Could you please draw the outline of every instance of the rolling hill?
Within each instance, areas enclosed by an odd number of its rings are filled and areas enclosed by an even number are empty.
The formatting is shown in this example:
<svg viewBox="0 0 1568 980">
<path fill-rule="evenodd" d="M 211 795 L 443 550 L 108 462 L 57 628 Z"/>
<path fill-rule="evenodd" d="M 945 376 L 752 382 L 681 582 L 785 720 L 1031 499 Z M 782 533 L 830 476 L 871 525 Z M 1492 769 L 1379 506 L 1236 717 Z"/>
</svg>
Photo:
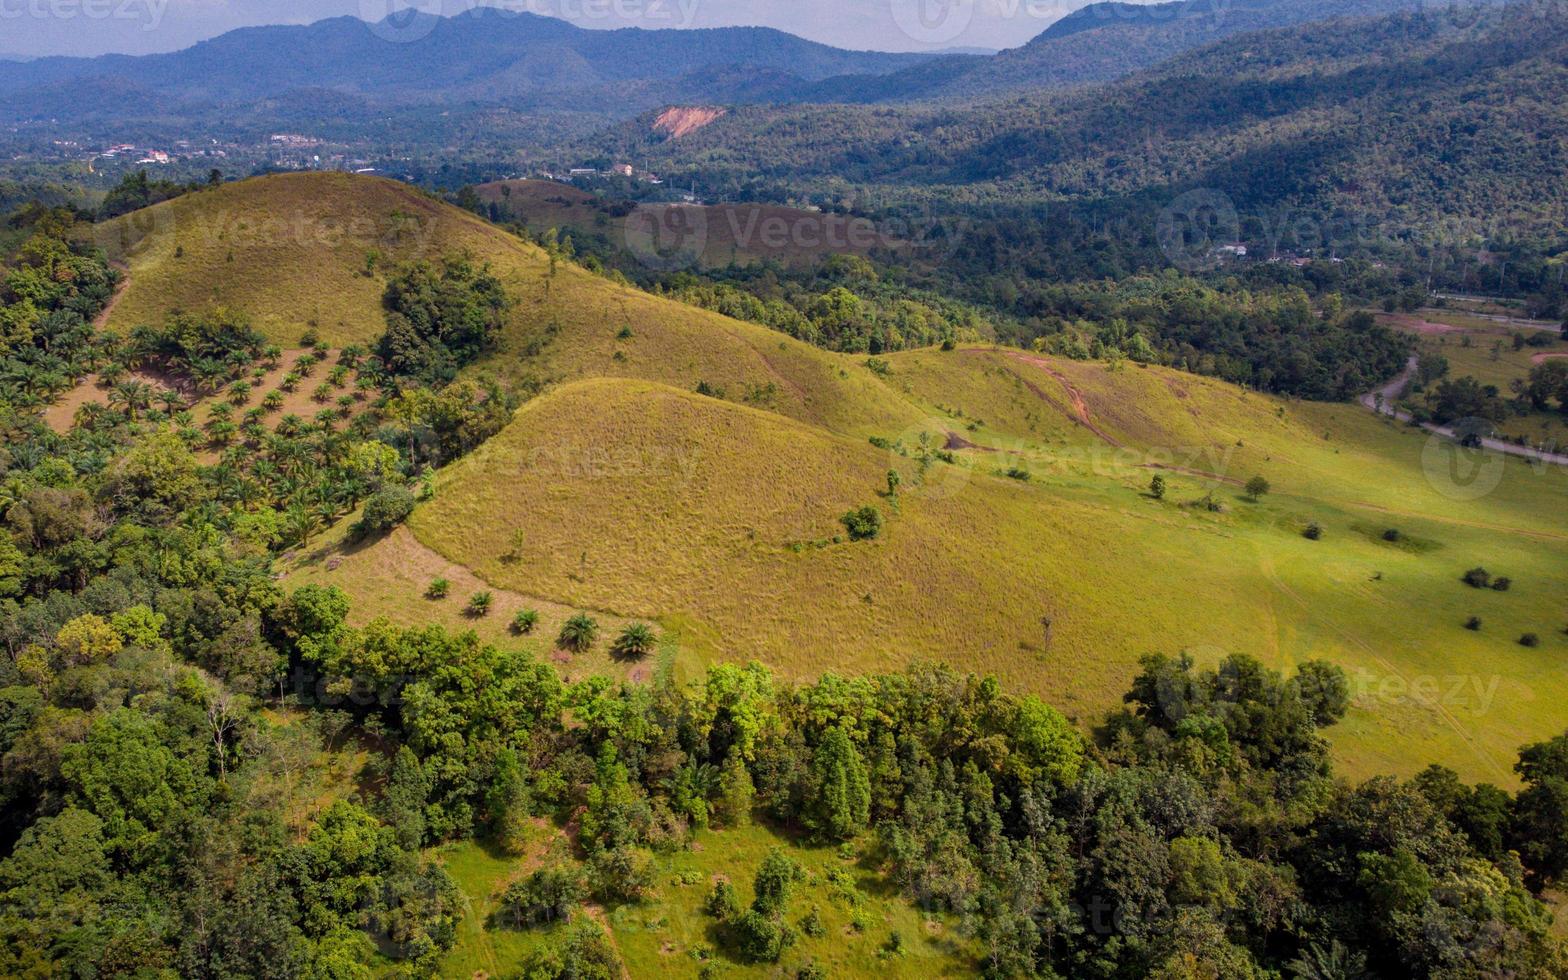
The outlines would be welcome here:
<svg viewBox="0 0 1568 980">
<path fill-rule="evenodd" d="M 418 546 L 388 543 L 298 555 L 293 578 L 370 592 L 366 608 L 418 610 L 419 583 L 457 567 L 520 603 L 660 620 L 688 663 L 759 658 L 790 676 L 859 671 L 936 658 L 991 672 L 1070 708 L 1088 725 L 1118 698 L 1142 653 L 1188 651 L 1205 663 L 1244 650 L 1279 668 L 1320 656 L 1345 665 L 1356 688 L 1353 712 L 1332 736 L 1351 772 L 1398 771 L 1437 756 L 1471 776 L 1507 782 L 1511 748 L 1560 727 L 1561 568 L 1568 550 L 1555 518 L 1566 475 L 1500 460 L 1496 488 L 1476 498 L 1444 474 L 1442 448 L 1355 407 L 1281 400 L 1168 369 L 1064 360 L 993 347 L 906 351 L 873 364 L 640 292 L 558 260 L 473 217 L 392 182 L 333 174 L 260 178 L 177 199 L 119 221 L 148 231 L 126 254 L 130 281 L 109 321 L 121 329 L 157 307 L 160 292 L 191 306 L 215 299 L 252 314 L 270 335 L 292 343 L 311 317 L 338 342 L 367 341 L 379 332 L 378 282 L 390 263 L 460 248 L 489 263 L 515 301 L 497 350 L 472 369 L 543 389 L 497 437 L 438 476 L 435 495 L 409 522 Z M 199 234 L 203 227 L 254 227 L 269 212 L 300 223 L 419 217 L 423 244 L 392 242 L 372 275 L 364 275 L 364 240 Z M 875 505 L 886 521 L 875 541 L 844 541 L 843 512 Z M 1457 578 L 1478 563 L 1515 580 L 1509 593 L 1468 590 Z M 1238 485 L 1261 473 L 1276 489 L 1260 501 L 1244 500 Z M 1170 482 L 1163 501 L 1144 492 L 1155 472 Z M 1539 650 L 1513 642 L 1526 629 L 1547 638 Z M 896 499 L 886 496 L 889 469 L 902 478 Z M 1461 627 L 1470 614 L 1489 623 L 1479 634 Z M 1308 523 L 1325 529 L 1320 541 L 1302 537 Z"/>
</svg>

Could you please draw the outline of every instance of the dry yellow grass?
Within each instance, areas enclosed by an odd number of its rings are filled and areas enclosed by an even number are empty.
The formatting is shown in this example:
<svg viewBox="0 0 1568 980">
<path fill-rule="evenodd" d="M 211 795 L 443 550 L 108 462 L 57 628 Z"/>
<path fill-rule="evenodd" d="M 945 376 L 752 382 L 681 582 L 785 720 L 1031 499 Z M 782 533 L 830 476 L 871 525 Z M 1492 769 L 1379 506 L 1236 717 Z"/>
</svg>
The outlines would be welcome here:
<svg viewBox="0 0 1568 980">
<path fill-rule="evenodd" d="M 1497 486 L 1477 497 L 1446 475 L 1424 438 L 1356 407 L 1293 403 L 1161 368 L 1063 361 L 998 350 L 907 352 L 889 357 L 887 374 L 752 325 L 684 307 L 593 275 L 399 185 L 362 178 L 310 175 L 249 181 L 170 204 L 213 211 L 298 207 L 348 215 L 431 214 L 439 251 L 463 247 L 495 269 L 516 301 L 496 353 L 472 370 L 547 383 L 505 432 L 439 477 L 436 499 L 416 510 L 410 529 L 440 560 L 372 549 L 293 573 L 342 583 L 368 612 L 437 620 L 420 596 L 436 565 L 539 603 L 659 620 L 680 642 L 682 664 L 758 657 L 788 676 L 897 667 L 916 659 L 944 659 L 1046 695 L 1089 724 L 1117 702 L 1142 653 L 1187 650 L 1204 660 L 1247 651 L 1282 669 L 1311 656 L 1342 663 L 1356 685 L 1355 709 L 1333 736 L 1349 772 L 1410 771 L 1439 758 L 1472 777 L 1506 782 L 1514 747 L 1563 728 L 1568 691 L 1561 664 L 1568 540 L 1559 517 L 1565 474 L 1513 460 L 1496 463 Z M 130 253 L 131 283 L 114 316 L 208 297 L 241 306 L 285 341 L 306 325 L 279 312 L 322 304 L 321 331 L 336 342 L 379 334 L 381 281 L 363 276 L 359 247 L 237 251 L 245 276 L 208 278 L 157 238 Z M 956 434 L 958 467 L 938 462 L 918 488 L 912 459 L 868 444 L 871 435 L 913 446 L 922 432 L 939 445 Z M 891 518 L 879 541 L 832 544 L 841 512 L 874 502 Z M 1476 563 L 1516 581 L 1509 593 L 1465 589 L 1456 577 Z M 1241 501 L 1236 485 L 1257 473 L 1276 489 L 1260 503 Z M 879 495 L 891 466 L 905 478 L 897 514 Z M 1160 503 L 1144 494 L 1154 467 L 1164 467 L 1171 493 Z M 1379 535 L 1394 526 L 1421 547 L 1388 545 Z M 692 394 L 699 380 L 726 392 L 724 401 Z M 199 254 L 226 268 L 222 238 Z M 514 528 L 524 532 L 522 553 L 504 560 Z M 1189 506 L 1212 490 L 1224 513 Z M 1015 465 L 1033 474 L 1027 483 L 997 475 Z M 1300 535 L 1309 520 L 1325 527 L 1321 542 Z M 1526 630 L 1543 638 L 1533 651 L 1514 642 Z M 1480 633 L 1461 628 L 1468 614 L 1484 619 Z"/>
</svg>

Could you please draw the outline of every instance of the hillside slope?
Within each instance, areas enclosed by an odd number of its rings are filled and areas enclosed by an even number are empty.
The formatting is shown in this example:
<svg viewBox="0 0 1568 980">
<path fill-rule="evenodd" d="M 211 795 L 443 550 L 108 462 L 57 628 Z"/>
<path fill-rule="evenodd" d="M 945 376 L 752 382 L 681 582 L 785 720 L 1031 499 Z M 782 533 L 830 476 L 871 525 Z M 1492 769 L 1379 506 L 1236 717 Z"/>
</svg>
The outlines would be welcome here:
<svg viewBox="0 0 1568 980">
<path fill-rule="evenodd" d="M 223 306 L 245 312 L 268 338 L 288 346 L 312 328 L 333 346 L 373 343 L 385 328 L 381 301 L 387 275 L 401 264 L 461 252 L 489 265 L 514 301 L 497 349 L 482 368 L 514 381 L 550 382 L 584 377 L 615 376 L 653 380 L 692 390 L 700 381 L 793 418 L 847 432 L 905 426 L 913 416 L 880 381 L 862 370 L 852 377 L 842 367 L 852 362 L 769 330 L 666 300 L 550 258 L 542 249 L 402 183 L 330 172 L 259 177 L 191 194 L 112 220 L 92 233 L 129 272 L 128 282 L 106 317 L 107 327 L 121 332 L 161 320 L 171 311 Z"/>
<path fill-rule="evenodd" d="M 1314 656 L 1344 664 L 1357 684 L 1355 710 L 1334 736 L 1353 771 L 1397 770 L 1435 753 L 1473 776 L 1507 781 L 1506 757 L 1516 745 L 1560 728 L 1568 684 L 1556 670 L 1568 535 L 1557 529 L 1565 475 L 1506 461 L 1491 492 L 1477 498 L 1447 479 L 1422 439 L 1354 407 L 1288 402 L 1168 369 L 1060 360 L 999 348 L 906 351 L 875 365 L 616 284 L 394 182 L 336 174 L 260 178 L 176 199 L 98 230 L 104 242 L 122 242 L 131 279 L 109 319 L 120 330 L 176 307 L 222 302 L 248 313 L 273 337 L 291 344 L 312 320 L 335 343 L 372 340 L 380 331 L 383 276 L 394 263 L 461 249 L 490 264 L 514 302 L 498 348 L 471 369 L 544 388 L 499 436 L 440 475 L 435 499 L 416 510 L 410 528 L 439 564 L 377 579 L 376 603 L 418 600 L 419 583 L 456 565 L 522 603 L 660 620 L 683 648 L 682 662 L 760 658 L 796 677 L 941 659 L 992 672 L 1074 708 L 1087 724 L 1118 698 L 1142 653 L 1190 651 L 1202 661 L 1244 650 L 1282 668 Z M 843 512 L 866 504 L 880 508 L 886 525 L 875 541 L 835 542 Z M 1488 698 L 1445 702 L 1415 680 L 1479 677 Z M 1466 589 L 1457 576 L 1478 563 L 1516 582 L 1507 594 Z M 313 558 L 310 579 L 358 588 L 356 567 Z M 325 237 L 296 230 L 356 223 L 401 234 Z M 1276 489 L 1261 501 L 1243 500 L 1238 485 L 1261 473 Z M 1144 492 L 1156 471 L 1170 481 L 1164 501 Z M 1538 651 L 1513 642 L 1525 630 L 1546 638 Z M 386 251 L 366 276 L 365 249 L 378 242 Z M 896 501 L 886 495 L 888 470 L 901 476 Z M 1488 622 L 1482 633 L 1462 629 L 1469 614 Z M 1320 541 L 1301 536 L 1310 522 L 1325 528 Z M 392 561 L 423 561 L 407 547 Z"/>
</svg>

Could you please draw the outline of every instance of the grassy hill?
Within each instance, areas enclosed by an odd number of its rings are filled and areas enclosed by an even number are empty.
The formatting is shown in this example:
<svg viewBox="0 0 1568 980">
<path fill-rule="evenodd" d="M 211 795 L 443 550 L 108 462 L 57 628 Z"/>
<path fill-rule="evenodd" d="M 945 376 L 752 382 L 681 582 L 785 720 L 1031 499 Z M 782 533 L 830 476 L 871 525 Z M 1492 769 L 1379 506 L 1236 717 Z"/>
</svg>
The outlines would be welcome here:
<svg viewBox="0 0 1568 980">
<path fill-rule="evenodd" d="M 1318 656 L 1345 665 L 1355 685 L 1355 708 L 1333 735 L 1350 772 L 1406 771 L 1440 757 L 1471 777 L 1505 781 L 1513 747 L 1561 728 L 1564 597 L 1559 572 L 1568 556 L 1559 510 L 1568 477 L 1517 461 L 1497 462 L 1496 486 L 1480 497 L 1447 469 L 1446 449 L 1355 407 L 1285 401 L 1164 368 L 1068 361 L 994 348 L 907 351 L 877 361 L 825 352 L 759 327 L 679 305 L 595 275 L 396 183 L 336 174 L 255 179 L 179 199 L 113 225 L 148 230 L 123 251 L 131 279 L 109 319 L 121 329 L 172 306 L 220 302 L 248 311 L 268 334 L 291 341 L 313 320 L 333 343 L 370 340 L 381 330 L 381 275 L 393 263 L 461 248 L 489 262 L 515 301 L 497 351 L 472 369 L 543 388 L 503 433 L 439 476 L 435 499 L 416 510 L 407 534 L 363 549 L 333 549 L 301 558 L 293 579 L 343 584 L 366 609 L 424 611 L 423 585 L 436 575 L 502 590 L 505 609 L 535 605 L 549 624 L 579 608 L 597 612 L 609 628 L 627 618 L 657 619 L 675 640 L 680 664 L 760 658 L 794 677 L 944 659 L 1047 695 L 1089 725 L 1119 697 L 1143 653 L 1187 651 L 1205 662 L 1242 650 L 1280 667 Z M 372 275 L 364 275 L 364 240 L 238 234 L 278 214 L 306 223 L 407 215 L 424 233 L 389 244 Z M 876 541 L 835 542 L 843 512 L 870 503 L 887 519 Z M 1515 581 L 1510 592 L 1469 590 L 1458 577 L 1476 564 Z M 1239 485 L 1261 473 L 1275 491 L 1253 503 Z M 1170 481 L 1164 501 L 1146 493 L 1156 471 Z M 890 468 L 902 477 L 896 504 L 884 495 Z M 604 660 L 599 650 L 564 668 L 577 673 Z M 1543 638 L 1535 650 L 1515 642 L 1527 630 Z M 203 231 L 236 215 L 226 237 Z"/>
</svg>

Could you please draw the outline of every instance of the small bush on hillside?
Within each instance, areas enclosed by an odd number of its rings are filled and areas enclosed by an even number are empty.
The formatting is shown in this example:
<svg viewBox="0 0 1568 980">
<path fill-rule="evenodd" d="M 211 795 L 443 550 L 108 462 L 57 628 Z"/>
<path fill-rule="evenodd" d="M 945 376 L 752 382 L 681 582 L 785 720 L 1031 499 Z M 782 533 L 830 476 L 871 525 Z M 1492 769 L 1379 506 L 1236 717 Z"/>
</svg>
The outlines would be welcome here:
<svg viewBox="0 0 1568 980">
<path fill-rule="evenodd" d="M 1491 575 L 1482 567 L 1475 567 L 1465 572 L 1461 579 L 1464 583 L 1474 588 L 1485 588 L 1491 585 Z"/>
<path fill-rule="evenodd" d="M 414 495 L 407 487 L 393 485 L 380 488 L 366 500 L 361 519 L 357 525 L 357 532 L 361 537 L 365 537 L 387 533 L 400 524 L 410 515 L 415 505 Z"/>
<path fill-rule="evenodd" d="M 1472 615 L 1466 621 L 1464 625 L 1467 630 L 1475 631 L 1479 631 L 1482 625 L 1482 621 L 1479 617 Z"/>
<path fill-rule="evenodd" d="M 444 578 L 437 578 L 432 580 L 428 586 L 425 594 L 428 598 L 435 599 L 440 599 L 444 598 L 449 594 L 450 584 L 448 580 Z"/>
<path fill-rule="evenodd" d="M 721 879 L 715 882 L 704 904 L 704 909 L 706 913 L 722 922 L 734 921 L 740 914 L 740 903 L 733 885 L 727 880 Z"/>
<path fill-rule="evenodd" d="M 513 882 L 504 892 L 497 913 L 500 922 L 513 928 L 542 924 L 567 918 L 587 893 L 587 886 L 579 870 L 569 862 L 556 862 L 538 869 L 526 878 Z"/>
<path fill-rule="evenodd" d="M 1491 588 L 1497 592 L 1508 591 L 1511 585 L 1511 579 L 1505 576 L 1499 576 L 1492 581 Z"/>
<path fill-rule="evenodd" d="M 801 920 L 799 926 L 802 933 L 807 936 L 813 938 L 821 937 L 825 932 L 825 926 L 822 920 L 818 906 L 813 905 L 809 912 Z"/>
<path fill-rule="evenodd" d="M 1267 479 L 1259 475 L 1248 480 L 1244 488 L 1245 494 L 1249 500 L 1256 501 L 1271 491 L 1271 485 Z"/>
<path fill-rule="evenodd" d="M 487 615 L 493 604 L 493 597 L 490 591 L 480 591 L 471 595 L 466 606 L 466 610 L 469 615 L 480 617 Z"/>
<path fill-rule="evenodd" d="M 650 627 L 643 623 L 635 622 L 625 627 L 612 645 L 611 653 L 618 658 L 633 659 L 640 659 L 651 653 L 656 643 L 656 636 Z"/>
<path fill-rule="evenodd" d="M 584 651 L 591 647 L 597 637 L 598 629 L 597 621 L 586 614 L 578 613 L 569 618 L 563 625 L 557 637 L 557 643 L 561 648 L 578 652 Z"/>
<path fill-rule="evenodd" d="M 1526 632 L 1520 636 L 1518 643 L 1523 646 L 1531 648 L 1539 646 L 1540 641 L 1538 635 L 1532 632 Z"/>
<path fill-rule="evenodd" d="M 882 525 L 882 517 L 878 509 L 870 504 L 850 511 L 841 516 L 840 521 L 848 533 L 851 541 L 874 539 L 879 535 Z"/>
<path fill-rule="evenodd" d="M 1397 529 L 1389 528 L 1382 533 L 1382 540 L 1389 542 L 1398 542 L 1401 538 L 1401 532 Z"/>
<path fill-rule="evenodd" d="M 1166 483 L 1165 478 L 1161 475 L 1156 474 L 1150 481 L 1149 489 L 1151 496 L 1158 500 L 1163 500 L 1166 492 Z"/>
<path fill-rule="evenodd" d="M 1322 536 L 1323 530 L 1320 524 L 1316 522 L 1310 522 L 1303 532 L 1303 536 L 1310 540 L 1319 540 Z"/>
<path fill-rule="evenodd" d="M 1005 475 L 1009 478 L 1023 482 L 1028 482 L 1032 475 L 1028 470 L 1018 466 L 1014 466 L 1005 471 Z"/>
<path fill-rule="evenodd" d="M 511 624 L 512 632 L 519 634 L 528 634 L 532 632 L 538 623 L 539 615 L 534 609 L 525 609 L 519 611 L 514 617 Z"/>
</svg>

